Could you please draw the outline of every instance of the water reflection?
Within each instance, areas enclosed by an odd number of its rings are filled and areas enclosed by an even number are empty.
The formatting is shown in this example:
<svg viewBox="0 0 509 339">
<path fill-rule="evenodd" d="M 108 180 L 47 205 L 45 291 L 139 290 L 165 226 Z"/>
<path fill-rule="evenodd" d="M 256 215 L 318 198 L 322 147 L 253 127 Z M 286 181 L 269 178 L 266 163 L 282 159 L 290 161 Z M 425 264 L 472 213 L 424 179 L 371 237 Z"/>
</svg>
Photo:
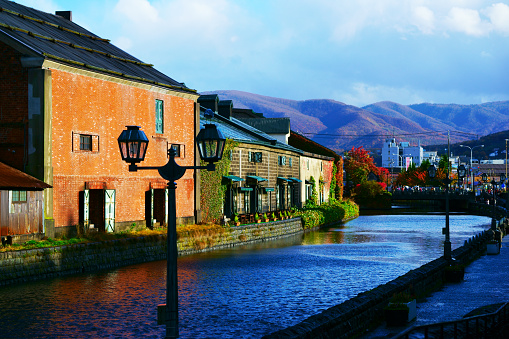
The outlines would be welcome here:
<svg viewBox="0 0 509 339">
<path fill-rule="evenodd" d="M 375 287 L 442 255 L 444 215 L 402 215 L 362 216 L 344 225 L 338 225 L 316 232 L 288 237 L 279 241 L 266 242 L 178 258 L 181 338 L 258 338 L 263 335 L 294 324 L 367 290 Z M 164 336 L 164 327 L 156 326 L 156 305 L 165 302 L 166 261 L 158 261 L 99 273 L 74 276 L 0 288 L 0 316 L 1 338 L 132 338 L 136 337 L 159 338 Z M 453 249 L 461 245 L 465 239 L 489 227 L 489 218 L 453 214 L 451 218 L 451 240 Z"/>
</svg>

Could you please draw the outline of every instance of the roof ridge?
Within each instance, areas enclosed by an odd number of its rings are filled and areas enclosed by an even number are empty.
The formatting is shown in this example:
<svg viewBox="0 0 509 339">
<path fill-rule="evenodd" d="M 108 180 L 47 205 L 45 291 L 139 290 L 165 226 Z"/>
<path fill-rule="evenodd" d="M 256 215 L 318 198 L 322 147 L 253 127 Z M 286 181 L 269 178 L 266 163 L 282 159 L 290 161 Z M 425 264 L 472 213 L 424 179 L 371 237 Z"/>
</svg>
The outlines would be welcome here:
<svg viewBox="0 0 509 339">
<path fill-rule="evenodd" d="M 56 43 L 62 43 L 70 46 L 70 47 L 82 49 L 93 53 L 97 53 L 126 62 L 132 63 L 144 66 L 153 67 L 153 64 L 150 64 L 135 60 L 124 58 L 118 56 L 94 49 L 69 42 L 62 40 L 45 36 L 28 30 L 13 26 L 0 22 L 0 26 L 8 29 L 13 30 L 19 31 L 27 34 L 31 36 L 47 40 Z"/>
<path fill-rule="evenodd" d="M 109 39 L 105 39 L 95 36 L 89 34 L 83 33 L 66 28 L 60 25 L 54 24 L 50 22 L 40 19 L 35 18 L 10 10 L 6 8 L 0 7 L 0 12 L 4 11 L 5 12 L 15 15 L 24 19 L 32 20 L 33 21 L 47 25 L 49 25 L 57 28 L 77 35 L 82 36 L 93 39 L 93 40 L 97 40 L 109 43 L 110 41 Z"/>
</svg>

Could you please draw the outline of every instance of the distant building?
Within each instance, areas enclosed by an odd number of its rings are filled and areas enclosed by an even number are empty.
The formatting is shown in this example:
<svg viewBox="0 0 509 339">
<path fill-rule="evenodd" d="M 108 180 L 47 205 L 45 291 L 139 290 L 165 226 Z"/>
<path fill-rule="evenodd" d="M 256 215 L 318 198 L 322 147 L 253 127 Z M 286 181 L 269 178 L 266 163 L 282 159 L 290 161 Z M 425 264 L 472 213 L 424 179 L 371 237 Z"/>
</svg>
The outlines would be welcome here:
<svg viewBox="0 0 509 339">
<path fill-rule="evenodd" d="M 424 158 L 424 149 L 420 145 L 416 146 L 410 146 L 410 143 L 404 142 L 397 143 L 395 138 L 385 139 L 382 149 L 382 167 L 389 168 L 408 168 L 413 162 L 416 166 L 420 166 Z"/>
<path fill-rule="evenodd" d="M 429 160 L 430 164 L 435 164 L 439 162 L 439 158 L 437 154 L 437 151 L 424 151 L 423 154 L 423 161 Z"/>
</svg>

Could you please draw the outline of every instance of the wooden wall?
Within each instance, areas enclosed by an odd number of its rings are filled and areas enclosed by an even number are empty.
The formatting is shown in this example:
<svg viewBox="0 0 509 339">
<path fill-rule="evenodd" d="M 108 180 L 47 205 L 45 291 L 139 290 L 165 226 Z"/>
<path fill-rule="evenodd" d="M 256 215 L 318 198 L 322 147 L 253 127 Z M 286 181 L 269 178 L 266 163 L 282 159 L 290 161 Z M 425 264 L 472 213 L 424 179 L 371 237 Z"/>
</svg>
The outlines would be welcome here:
<svg viewBox="0 0 509 339">
<path fill-rule="evenodd" d="M 0 232 L 1 236 L 30 234 L 43 232 L 43 218 L 44 214 L 43 209 L 43 191 L 27 191 L 27 201 L 22 203 L 11 203 L 9 197 L 9 191 L 3 190 L 0 193 Z"/>
</svg>

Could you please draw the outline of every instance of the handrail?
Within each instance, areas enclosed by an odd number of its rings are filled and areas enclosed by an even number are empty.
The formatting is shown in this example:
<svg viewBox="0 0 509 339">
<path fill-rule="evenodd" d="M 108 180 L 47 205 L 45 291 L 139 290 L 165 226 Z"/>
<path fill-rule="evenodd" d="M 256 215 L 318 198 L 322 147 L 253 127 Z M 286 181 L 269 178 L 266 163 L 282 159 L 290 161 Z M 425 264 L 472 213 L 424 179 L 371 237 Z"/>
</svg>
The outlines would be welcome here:
<svg viewBox="0 0 509 339">
<path fill-rule="evenodd" d="M 452 321 L 441 322 L 416 326 L 407 329 L 392 337 L 392 339 L 410 338 L 409 335 L 417 333 L 424 334 L 424 339 L 433 338 L 494 338 L 489 334 L 496 330 L 499 325 L 506 323 L 509 317 L 509 302 L 506 302 L 494 312 L 487 314 L 469 317 Z M 444 332 L 448 330 L 453 332 L 446 335 L 445 337 Z M 473 323 L 474 326 L 468 326 Z M 434 329 L 433 333 L 430 332 Z"/>
</svg>

